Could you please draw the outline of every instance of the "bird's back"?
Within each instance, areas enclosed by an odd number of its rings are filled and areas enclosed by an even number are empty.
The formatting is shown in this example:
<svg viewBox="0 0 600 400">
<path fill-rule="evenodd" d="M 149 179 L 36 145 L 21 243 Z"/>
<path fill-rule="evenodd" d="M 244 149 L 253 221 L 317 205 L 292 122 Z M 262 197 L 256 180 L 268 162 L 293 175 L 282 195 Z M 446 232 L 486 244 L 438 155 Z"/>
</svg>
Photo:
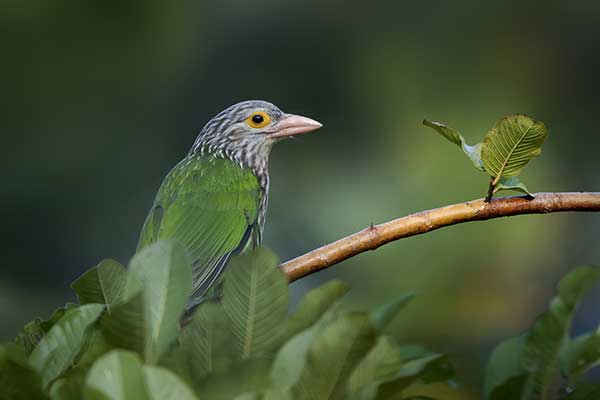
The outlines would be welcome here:
<svg viewBox="0 0 600 400">
<path fill-rule="evenodd" d="M 260 236 L 260 228 L 257 222 L 261 200 L 264 194 L 255 175 L 248 169 L 241 167 L 233 161 L 209 155 L 190 155 L 176 165 L 164 180 L 143 226 L 138 245 L 138 251 L 160 239 L 172 239 L 180 241 L 187 249 L 192 259 L 194 282 L 193 298 L 200 298 L 216 282 L 223 271 L 231 255 L 240 251 L 252 241 L 257 242 Z"/>
</svg>

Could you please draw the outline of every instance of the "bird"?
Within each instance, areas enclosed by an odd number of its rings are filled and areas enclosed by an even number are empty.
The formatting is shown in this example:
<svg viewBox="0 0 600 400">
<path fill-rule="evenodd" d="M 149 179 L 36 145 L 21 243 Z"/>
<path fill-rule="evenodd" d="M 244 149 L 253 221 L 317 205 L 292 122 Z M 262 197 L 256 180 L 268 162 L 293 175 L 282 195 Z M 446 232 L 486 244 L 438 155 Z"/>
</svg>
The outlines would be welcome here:
<svg viewBox="0 0 600 400">
<path fill-rule="evenodd" d="M 233 256 L 259 246 L 262 241 L 267 212 L 269 188 L 269 157 L 273 145 L 283 139 L 318 129 L 323 125 L 308 117 L 285 113 L 272 103 L 260 100 L 249 100 L 232 105 L 214 116 L 200 131 L 188 154 L 170 170 L 159 188 L 141 231 L 136 252 L 162 239 L 172 239 L 180 242 L 190 254 L 192 266 L 192 291 L 186 310 L 190 311 L 209 297 L 210 292 L 218 283 L 228 263 Z"/>
</svg>

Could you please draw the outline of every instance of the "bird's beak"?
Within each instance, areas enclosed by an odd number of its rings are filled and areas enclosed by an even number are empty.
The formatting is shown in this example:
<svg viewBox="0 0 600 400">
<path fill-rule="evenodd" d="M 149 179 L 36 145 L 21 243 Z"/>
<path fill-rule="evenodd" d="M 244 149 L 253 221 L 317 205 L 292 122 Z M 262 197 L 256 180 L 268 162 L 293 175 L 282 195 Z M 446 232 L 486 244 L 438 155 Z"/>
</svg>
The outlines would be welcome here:
<svg viewBox="0 0 600 400">
<path fill-rule="evenodd" d="M 322 124 L 310 118 L 292 114 L 284 114 L 279 121 L 266 131 L 269 137 L 274 138 L 281 138 L 296 135 L 313 131 L 322 127 Z"/>
</svg>

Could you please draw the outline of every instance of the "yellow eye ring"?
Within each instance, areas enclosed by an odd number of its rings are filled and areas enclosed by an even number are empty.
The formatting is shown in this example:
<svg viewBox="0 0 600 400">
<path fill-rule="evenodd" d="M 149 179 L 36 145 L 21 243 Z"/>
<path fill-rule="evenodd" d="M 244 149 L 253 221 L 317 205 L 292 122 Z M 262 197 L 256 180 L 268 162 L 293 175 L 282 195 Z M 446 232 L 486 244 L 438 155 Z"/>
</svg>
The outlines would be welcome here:
<svg viewBox="0 0 600 400">
<path fill-rule="evenodd" d="M 246 122 L 250 127 L 255 128 L 262 128 L 268 125 L 271 121 L 271 120 L 270 116 L 266 113 L 262 111 L 256 111 L 251 114 L 246 120 Z"/>
</svg>

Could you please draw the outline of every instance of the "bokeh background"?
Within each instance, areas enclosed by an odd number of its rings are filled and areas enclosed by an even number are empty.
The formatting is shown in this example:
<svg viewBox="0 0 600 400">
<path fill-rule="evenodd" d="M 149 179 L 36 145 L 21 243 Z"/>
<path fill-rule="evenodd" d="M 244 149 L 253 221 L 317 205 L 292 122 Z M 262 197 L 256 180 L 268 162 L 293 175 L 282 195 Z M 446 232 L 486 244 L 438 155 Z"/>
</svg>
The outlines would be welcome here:
<svg viewBox="0 0 600 400">
<path fill-rule="evenodd" d="M 272 101 L 287 111 L 314 117 L 326 125 L 322 130 L 276 146 L 271 161 L 272 187 L 265 243 L 285 260 L 365 227 L 416 211 L 484 196 L 488 182 L 453 145 L 420 124 L 423 117 L 441 121 L 459 130 L 474 144 L 504 114 L 525 113 L 545 122 L 551 131 L 542 156 L 525 169 L 523 179 L 533 191 L 599 190 L 600 186 L 600 112 L 600 2 L 455 1 L 359 1 L 319 0 L 278 2 L 273 0 L 164 2 L 156 0 L 84 1 L 8 0 L 0 5 L 2 156 L 0 210 L 2 249 L 0 282 L 0 340 L 11 339 L 22 324 L 36 316 L 48 316 L 53 309 L 74 298 L 68 283 L 103 258 L 111 257 L 126 263 L 134 250 L 141 225 L 163 176 L 188 150 L 205 121 L 233 102 L 254 98 Z M 397 242 L 357 257 L 293 285 L 294 298 L 322 282 L 336 277 L 353 284 L 347 302 L 354 307 L 371 307 L 405 291 L 414 290 L 418 295 L 391 329 L 396 336 L 457 355 L 461 398 L 477 398 L 483 372 L 482 366 L 495 342 L 526 329 L 547 303 L 561 274 L 581 263 L 600 264 L 600 215 L 555 214 L 546 216 L 527 216 L 466 224 Z M 600 288 L 595 289 L 576 318 L 575 331 L 593 329 L 599 321 Z"/>
</svg>

